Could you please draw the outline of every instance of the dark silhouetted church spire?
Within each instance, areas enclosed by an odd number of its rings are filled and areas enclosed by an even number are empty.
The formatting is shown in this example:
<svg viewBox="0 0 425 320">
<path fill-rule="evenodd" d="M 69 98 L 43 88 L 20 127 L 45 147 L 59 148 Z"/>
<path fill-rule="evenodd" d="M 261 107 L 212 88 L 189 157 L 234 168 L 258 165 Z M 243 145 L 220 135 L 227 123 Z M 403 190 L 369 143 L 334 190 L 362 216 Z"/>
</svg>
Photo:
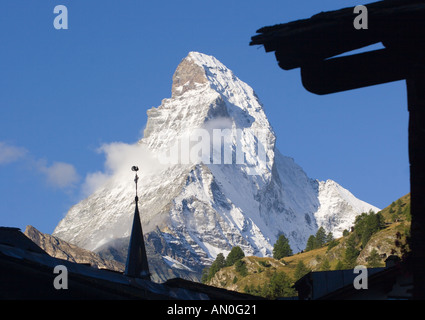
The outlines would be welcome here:
<svg viewBox="0 0 425 320">
<path fill-rule="evenodd" d="M 148 263 L 142 229 L 138 206 L 137 184 L 138 180 L 138 174 L 137 176 L 138 166 L 133 166 L 131 170 L 137 172 L 134 180 L 136 185 L 135 210 L 132 228 L 129 245 L 125 271 L 125 275 L 130 277 L 141 278 L 146 280 L 150 280 L 150 276 Z"/>
</svg>

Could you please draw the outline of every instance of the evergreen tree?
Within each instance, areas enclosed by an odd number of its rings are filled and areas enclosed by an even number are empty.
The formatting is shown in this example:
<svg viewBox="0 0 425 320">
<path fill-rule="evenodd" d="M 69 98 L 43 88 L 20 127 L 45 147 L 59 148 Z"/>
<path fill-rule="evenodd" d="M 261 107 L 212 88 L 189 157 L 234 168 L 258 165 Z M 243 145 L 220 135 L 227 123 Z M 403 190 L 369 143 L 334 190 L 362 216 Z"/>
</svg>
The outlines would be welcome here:
<svg viewBox="0 0 425 320">
<path fill-rule="evenodd" d="M 404 208 L 403 215 L 405 216 L 406 220 L 410 222 L 411 220 L 410 204 L 410 202 L 408 202 L 406 206 Z"/>
<path fill-rule="evenodd" d="M 327 236 L 326 237 L 326 243 L 329 243 L 335 240 L 332 232 L 329 232 Z"/>
<path fill-rule="evenodd" d="M 310 235 L 310 237 L 308 239 L 307 244 L 305 250 L 306 252 L 314 249 L 315 247 L 315 237 L 314 235 Z"/>
<path fill-rule="evenodd" d="M 296 282 L 298 280 L 311 271 L 311 270 L 306 267 L 302 260 L 300 260 L 297 265 L 295 270 L 294 275 L 294 276 Z"/>
<path fill-rule="evenodd" d="M 246 293 L 251 295 L 262 296 L 262 289 L 260 285 L 258 285 L 255 287 L 252 283 L 249 285 L 245 285 L 244 289 L 242 290 Z"/>
<path fill-rule="evenodd" d="M 367 243 L 370 239 L 373 233 L 372 228 L 365 228 L 365 229 L 361 235 L 361 244 L 363 248 L 365 247 Z"/>
<path fill-rule="evenodd" d="M 224 253 L 219 253 L 216 257 L 216 258 L 211 267 L 213 267 L 213 266 L 219 270 L 220 269 L 224 267 L 225 267 L 225 258 L 223 254 Z"/>
<path fill-rule="evenodd" d="M 210 268 L 206 267 L 202 270 L 201 282 L 203 283 L 207 283 L 209 280 L 209 269 Z"/>
<path fill-rule="evenodd" d="M 242 277 L 246 277 L 244 276 L 248 275 L 248 272 L 246 264 L 242 259 L 240 259 L 236 261 L 234 265 L 235 265 L 235 271 L 239 273 Z"/>
<path fill-rule="evenodd" d="M 224 267 L 225 267 L 225 259 L 223 253 L 219 253 L 214 261 L 208 270 L 208 273 L 205 272 L 205 276 L 203 273 L 202 278 L 202 279 L 204 283 L 212 279 L 217 272 Z"/>
<path fill-rule="evenodd" d="M 348 269 L 354 268 L 356 264 L 356 260 L 360 252 L 356 249 L 356 245 L 355 238 L 352 234 L 347 240 L 346 244 L 346 248 L 344 256 L 344 267 Z"/>
<path fill-rule="evenodd" d="M 295 291 L 291 286 L 292 282 L 290 278 L 283 272 L 275 272 L 272 276 L 269 284 L 267 287 L 267 292 L 265 296 L 270 299 L 275 299 L 281 297 L 287 297 L 294 296 L 296 295 Z"/>
<path fill-rule="evenodd" d="M 291 247 L 290 249 L 289 241 L 285 236 L 283 233 L 282 235 L 280 235 L 274 246 L 273 251 L 273 258 L 279 260 L 282 258 L 289 256 L 293 254 Z"/>
<path fill-rule="evenodd" d="M 321 226 L 318 230 L 315 237 L 315 248 L 319 248 L 323 247 L 323 246 L 326 242 L 327 237 L 325 229 Z"/>
<path fill-rule="evenodd" d="M 335 265 L 335 270 L 342 270 L 344 269 L 344 265 L 342 261 L 338 260 L 336 266 Z"/>
<path fill-rule="evenodd" d="M 395 214 L 398 219 L 402 214 L 402 207 L 401 206 L 397 208 L 397 210 Z"/>
<path fill-rule="evenodd" d="M 333 235 L 332 233 L 326 234 L 325 228 L 321 227 L 320 227 L 316 233 L 316 235 L 311 235 L 308 239 L 305 251 L 309 251 L 315 249 L 323 247 L 326 243 L 331 241 L 332 239 L 333 241 Z"/>
<path fill-rule="evenodd" d="M 339 244 L 339 243 L 340 242 L 335 239 L 334 239 L 330 241 L 328 245 L 327 251 L 328 253 L 330 249 L 331 251 L 331 249 Z"/>
<path fill-rule="evenodd" d="M 361 244 L 363 248 L 370 239 L 372 235 L 384 227 L 384 219 L 381 213 L 375 214 L 372 210 L 367 213 L 363 213 L 356 217 L 354 227 L 354 235 Z"/>
<path fill-rule="evenodd" d="M 370 253 L 369 257 L 368 258 L 368 262 L 367 266 L 371 268 L 381 267 L 381 260 L 379 255 L 376 249 L 373 249 Z"/>
<path fill-rule="evenodd" d="M 320 268 L 321 271 L 329 271 L 331 269 L 330 264 L 328 259 L 326 258 L 323 262 Z"/>
<path fill-rule="evenodd" d="M 225 265 L 227 266 L 231 266 L 235 264 L 235 262 L 243 258 L 245 255 L 241 248 L 238 246 L 234 246 L 228 255 L 226 259 Z"/>
<path fill-rule="evenodd" d="M 292 288 L 292 279 L 283 272 L 274 272 L 271 276 L 269 281 L 264 283 L 262 286 L 258 285 L 255 287 L 252 283 L 249 285 L 245 285 L 244 292 L 253 295 L 261 296 L 268 299 L 274 299 L 282 297 L 291 297 L 296 296 L 296 292 L 294 288 Z"/>
</svg>

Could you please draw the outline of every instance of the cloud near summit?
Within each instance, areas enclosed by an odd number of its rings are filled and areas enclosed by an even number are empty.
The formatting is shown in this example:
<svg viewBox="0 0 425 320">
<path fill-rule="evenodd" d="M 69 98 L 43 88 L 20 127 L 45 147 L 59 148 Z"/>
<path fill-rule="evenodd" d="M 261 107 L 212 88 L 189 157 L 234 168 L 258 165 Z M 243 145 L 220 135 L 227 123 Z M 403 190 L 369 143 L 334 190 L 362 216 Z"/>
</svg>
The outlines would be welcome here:
<svg viewBox="0 0 425 320">
<path fill-rule="evenodd" d="M 166 167 L 166 166 L 160 164 L 158 160 L 146 145 L 138 143 L 130 144 L 122 142 L 113 142 L 104 144 L 96 150 L 98 151 L 96 152 L 105 154 L 104 170 L 88 173 L 82 186 L 82 192 L 84 196 L 88 196 L 106 184 L 109 180 L 113 178 L 117 181 L 133 181 L 134 177 L 134 172 L 130 171 L 133 166 L 137 166 L 139 169 L 138 175 L 142 176 L 146 176 L 157 173 Z"/>
</svg>

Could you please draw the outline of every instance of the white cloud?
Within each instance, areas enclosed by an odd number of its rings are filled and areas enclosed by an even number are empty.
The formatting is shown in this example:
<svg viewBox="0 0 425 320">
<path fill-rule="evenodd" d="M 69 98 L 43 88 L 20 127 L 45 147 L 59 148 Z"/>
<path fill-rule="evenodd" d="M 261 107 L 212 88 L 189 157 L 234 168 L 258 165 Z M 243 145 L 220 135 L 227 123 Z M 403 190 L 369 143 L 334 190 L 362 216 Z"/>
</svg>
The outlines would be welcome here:
<svg viewBox="0 0 425 320">
<path fill-rule="evenodd" d="M 105 155 L 104 172 L 96 172 L 87 174 L 84 182 L 82 186 L 82 191 L 85 196 L 88 196 L 107 183 L 111 178 L 115 178 L 114 183 L 133 181 L 134 176 L 134 172 L 131 171 L 132 166 L 138 166 L 139 170 L 138 174 L 141 176 L 148 176 L 157 173 L 167 167 L 161 164 L 153 154 L 145 145 L 137 143 L 133 144 L 128 144 L 120 142 L 115 142 L 102 145 L 97 151 Z"/>
<path fill-rule="evenodd" d="M 61 189 L 65 189 L 69 188 L 74 187 L 79 180 L 79 177 L 76 170 L 73 165 L 67 163 L 61 162 L 55 162 L 50 166 L 46 166 L 44 162 L 40 161 L 39 164 L 39 170 L 46 175 L 47 181 L 50 185 Z"/>
<path fill-rule="evenodd" d="M 22 158 L 27 152 L 25 148 L 13 146 L 0 141 L 0 165 L 2 165 L 14 162 Z"/>
<path fill-rule="evenodd" d="M 79 175 L 73 165 L 63 162 L 53 162 L 53 164 L 49 166 L 47 165 L 47 161 L 43 159 L 36 159 L 26 148 L 14 146 L 0 140 L 0 165 L 4 165 L 15 162 L 19 160 L 24 160 L 24 168 L 29 169 L 35 169 L 35 171 L 43 174 L 50 186 L 68 191 L 71 188 L 76 187 L 80 179 Z"/>
<path fill-rule="evenodd" d="M 84 196 L 88 196 L 90 195 L 107 182 L 110 177 L 109 175 L 98 171 L 99 172 L 90 173 L 86 175 L 85 181 L 82 186 L 82 192 Z"/>
<path fill-rule="evenodd" d="M 99 151 L 104 153 L 106 157 L 105 167 L 107 171 L 112 174 L 115 174 L 129 171 L 132 166 L 137 165 L 142 172 L 144 171 L 148 173 L 160 166 L 156 165 L 157 161 L 149 149 L 145 145 L 136 143 L 137 144 L 129 144 L 118 142 L 102 145 Z"/>
</svg>

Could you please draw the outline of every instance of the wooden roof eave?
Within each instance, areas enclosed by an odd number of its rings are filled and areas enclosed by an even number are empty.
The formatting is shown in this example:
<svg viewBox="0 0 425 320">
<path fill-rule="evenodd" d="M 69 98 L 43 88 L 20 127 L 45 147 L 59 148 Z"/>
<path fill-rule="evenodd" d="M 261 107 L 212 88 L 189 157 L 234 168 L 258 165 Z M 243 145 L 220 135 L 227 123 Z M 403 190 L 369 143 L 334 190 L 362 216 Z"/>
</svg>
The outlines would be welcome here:
<svg viewBox="0 0 425 320">
<path fill-rule="evenodd" d="M 267 53 L 275 51 L 277 61 L 282 69 L 289 70 L 300 67 L 304 64 L 325 59 L 379 42 L 388 44 L 395 34 L 400 34 L 409 41 L 412 26 L 423 33 L 425 22 L 425 3 L 419 0 L 405 1 L 395 0 L 389 1 L 387 0 L 365 5 L 368 9 L 369 25 L 367 30 L 358 30 L 354 28 L 353 23 L 355 16 L 352 8 L 345 8 L 340 10 L 320 13 L 308 19 L 262 28 L 256 31 L 261 34 L 252 37 L 250 45 L 263 45 Z M 410 37 L 416 39 L 417 35 Z"/>
</svg>

